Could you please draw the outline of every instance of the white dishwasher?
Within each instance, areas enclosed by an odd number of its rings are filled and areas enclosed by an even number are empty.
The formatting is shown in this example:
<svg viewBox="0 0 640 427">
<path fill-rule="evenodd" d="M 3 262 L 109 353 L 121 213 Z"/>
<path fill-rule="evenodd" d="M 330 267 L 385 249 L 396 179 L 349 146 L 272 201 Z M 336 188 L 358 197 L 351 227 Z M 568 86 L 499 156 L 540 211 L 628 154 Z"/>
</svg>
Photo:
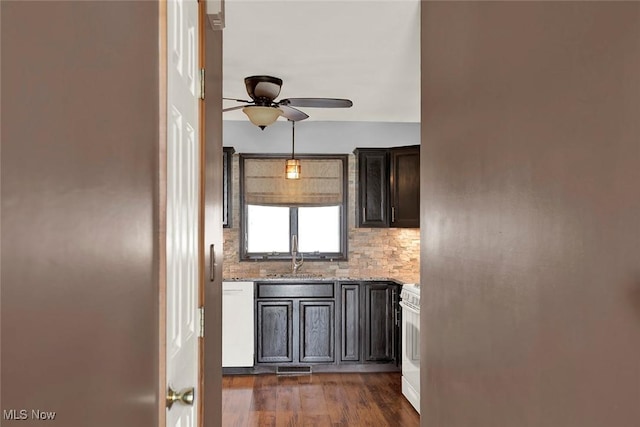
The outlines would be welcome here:
<svg viewBox="0 0 640 427">
<path fill-rule="evenodd" d="M 223 293 L 222 310 L 222 367 L 253 367 L 254 361 L 254 282 L 232 281 L 223 281 L 222 286 Z"/>
</svg>

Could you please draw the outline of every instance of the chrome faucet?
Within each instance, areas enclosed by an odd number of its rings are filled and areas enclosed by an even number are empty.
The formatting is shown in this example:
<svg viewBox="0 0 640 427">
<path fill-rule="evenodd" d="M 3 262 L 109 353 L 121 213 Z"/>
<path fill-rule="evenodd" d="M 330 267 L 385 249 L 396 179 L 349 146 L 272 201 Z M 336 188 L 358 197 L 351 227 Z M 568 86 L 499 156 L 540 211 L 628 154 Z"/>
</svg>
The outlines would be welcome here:
<svg viewBox="0 0 640 427">
<path fill-rule="evenodd" d="M 292 274 L 296 274 L 299 269 L 300 269 L 304 262 L 302 253 L 300 253 L 300 259 L 301 260 L 297 261 L 298 248 L 297 235 L 294 234 L 292 237 L 291 246 L 291 260 L 292 260 L 291 264 Z"/>
</svg>

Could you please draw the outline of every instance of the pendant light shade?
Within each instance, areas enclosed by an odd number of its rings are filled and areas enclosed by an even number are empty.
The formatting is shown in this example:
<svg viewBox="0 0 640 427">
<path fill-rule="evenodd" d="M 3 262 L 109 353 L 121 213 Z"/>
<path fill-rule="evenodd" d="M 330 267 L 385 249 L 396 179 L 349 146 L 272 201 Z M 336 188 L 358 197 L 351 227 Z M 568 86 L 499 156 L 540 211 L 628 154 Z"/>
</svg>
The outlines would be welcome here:
<svg viewBox="0 0 640 427">
<path fill-rule="evenodd" d="M 264 130 L 265 127 L 275 122 L 282 113 L 280 109 L 275 107 L 257 106 L 245 106 L 242 110 L 249 118 L 252 123 L 257 126 Z"/>
<path fill-rule="evenodd" d="M 299 179 L 301 170 L 300 160 L 296 159 L 287 159 L 286 162 L 285 168 L 286 172 L 286 179 Z"/>
<path fill-rule="evenodd" d="M 286 160 L 285 169 L 285 175 L 286 179 L 290 179 L 295 180 L 300 179 L 301 167 L 300 160 L 295 159 L 295 121 L 291 121 L 292 125 L 292 152 L 291 159 Z"/>
</svg>

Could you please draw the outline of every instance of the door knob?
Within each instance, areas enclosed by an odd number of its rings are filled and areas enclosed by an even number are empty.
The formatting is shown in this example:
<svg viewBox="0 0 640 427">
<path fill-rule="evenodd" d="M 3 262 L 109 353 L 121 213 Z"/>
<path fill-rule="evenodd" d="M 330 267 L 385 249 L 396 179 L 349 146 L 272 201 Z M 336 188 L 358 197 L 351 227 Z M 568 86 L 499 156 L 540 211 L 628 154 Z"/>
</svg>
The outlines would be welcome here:
<svg viewBox="0 0 640 427">
<path fill-rule="evenodd" d="M 174 402 L 179 402 L 184 405 L 190 406 L 193 405 L 194 399 L 194 387 L 190 388 L 184 389 L 179 392 L 174 391 L 169 385 L 166 401 L 166 405 L 169 410 L 173 406 Z"/>
</svg>

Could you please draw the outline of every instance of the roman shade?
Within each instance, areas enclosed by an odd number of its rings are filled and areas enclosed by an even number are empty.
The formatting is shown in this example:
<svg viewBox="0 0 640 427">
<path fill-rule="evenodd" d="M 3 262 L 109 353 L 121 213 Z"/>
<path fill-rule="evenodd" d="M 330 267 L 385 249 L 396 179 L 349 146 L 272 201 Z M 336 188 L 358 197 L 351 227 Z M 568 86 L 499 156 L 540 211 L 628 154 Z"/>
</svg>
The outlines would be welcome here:
<svg viewBox="0 0 640 427">
<path fill-rule="evenodd" d="M 255 205 L 288 206 L 319 206 L 338 205 L 343 203 L 343 160 L 330 158 L 315 159 L 301 158 L 301 178 L 297 180 L 285 180 L 285 158 L 245 158 L 244 163 L 244 189 L 245 203 Z"/>
</svg>

